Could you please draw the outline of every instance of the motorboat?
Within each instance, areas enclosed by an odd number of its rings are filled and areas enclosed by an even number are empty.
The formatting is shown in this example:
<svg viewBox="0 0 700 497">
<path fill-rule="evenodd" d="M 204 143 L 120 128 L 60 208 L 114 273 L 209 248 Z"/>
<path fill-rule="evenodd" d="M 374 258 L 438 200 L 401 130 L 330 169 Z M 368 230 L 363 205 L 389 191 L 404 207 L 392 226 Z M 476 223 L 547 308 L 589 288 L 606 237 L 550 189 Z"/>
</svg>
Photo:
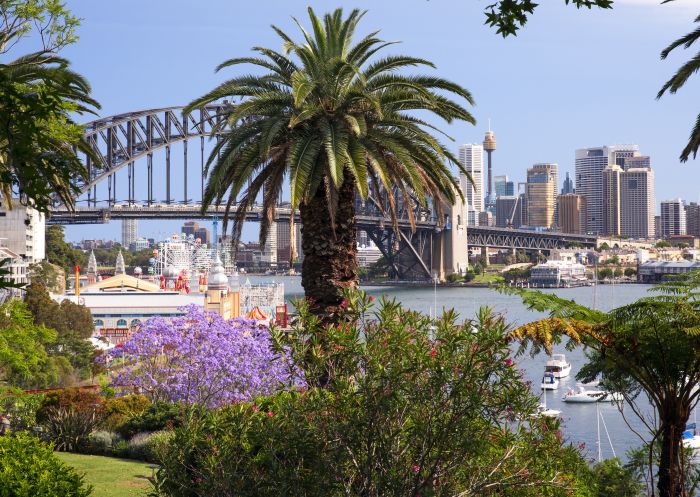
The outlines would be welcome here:
<svg viewBox="0 0 700 497">
<path fill-rule="evenodd" d="M 566 358 L 564 354 L 552 354 L 551 358 L 546 362 L 545 369 L 545 373 L 552 373 L 555 377 L 559 379 L 564 378 L 570 375 L 571 369 L 571 364 L 567 362 Z"/>
<path fill-rule="evenodd" d="M 595 395 L 591 395 L 592 392 L 588 391 L 583 385 L 578 385 L 576 390 L 569 388 L 565 394 L 562 398 L 563 402 L 574 403 L 593 403 L 597 402 L 602 399 L 600 394 Z"/>
<path fill-rule="evenodd" d="M 686 425 L 686 429 L 683 433 L 682 438 L 682 443 L 684 448 L 693 450 L 700 449 L 700 435 L 697 434 L 696 430 L 696 426 L 695 422 L 690 424 Z"/>
<path fill-rule="evenodd" d="M 545 373 L 542 379 L 541 386 L 541 390 L 554 390 L 558 389 L 559 385 L 559 380 L 551 373 Z"/>
</svg>

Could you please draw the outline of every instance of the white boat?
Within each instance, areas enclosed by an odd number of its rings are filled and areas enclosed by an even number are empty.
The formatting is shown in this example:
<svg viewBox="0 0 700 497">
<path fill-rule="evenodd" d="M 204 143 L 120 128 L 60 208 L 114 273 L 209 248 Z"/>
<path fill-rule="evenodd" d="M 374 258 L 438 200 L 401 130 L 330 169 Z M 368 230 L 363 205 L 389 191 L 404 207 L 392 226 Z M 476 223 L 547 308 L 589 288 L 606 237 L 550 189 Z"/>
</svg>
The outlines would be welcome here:
<svg viewBox="0 0 700 497">
<path fill-rule="evenodd" d="M 561 411 L 554 409 L 548 409 L 546 403 L 546 391 L 542 393 L 542 397 L 543 401 L 542 404 L 538 405 L 537 410 L 532 416 L 535 417 L 539 417 L 543 416 L 548 417 L 560 417 Z"/>
<path fill-rule="evenodd" d="M 569 376 L 571 369 L 571 365 L 566 359 L 564 354 L 552 354 L 551 358 L 546 362 L 545 369 L 545 373 L 552 373 L 555 377 L 560 379 Z"/>
<path fill-rule="evenodd" d="M 554 390 L 558 389 L 559 385 L 559 380 L 551 373 L 545 373 L 542 379 L 541 386 L 541 390 Z"/>
<path fill-rule="evenodd" d="M 570 388 L 568 389 L 566 393 L 562 398 L 563 402 L 574 403 L 593 403 L 598 402 L 601 398 L 600 394 L 595 395 L 591 395 L 592 392 L 587 391 L 583 385 L 578 385 L 576 391 Z"/>
</svg>

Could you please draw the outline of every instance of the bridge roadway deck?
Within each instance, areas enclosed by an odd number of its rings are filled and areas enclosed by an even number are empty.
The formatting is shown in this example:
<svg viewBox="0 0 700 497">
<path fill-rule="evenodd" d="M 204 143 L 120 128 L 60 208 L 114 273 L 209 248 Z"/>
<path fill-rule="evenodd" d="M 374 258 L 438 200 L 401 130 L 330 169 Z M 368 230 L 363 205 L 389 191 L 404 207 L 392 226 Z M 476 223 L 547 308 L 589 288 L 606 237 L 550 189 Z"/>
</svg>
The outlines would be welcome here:
<svg viewBox="0 0 700 497">
<path fill-rule="evenodd" d="M 131 219 L 153 219 L 174 220 L 223 218 L 225 211 L 225 206 L 212 206 L 202 213 L 199 204 L 156 204 L 151 206 L 130 205 L 116 205 L 111 208 L 81 207 L 72 212 L 62 210 L 53 212 L 48 220 L 48 224 L 104 224 L 112 220 Z M 574 245 L 585 247 L 595 247 L 597 240 L 595 236 L 531 230 L 470 226 L 467 230 L 469 247 L 481 247 L 538 250 L 549 250 Z M 390 229 L 392 222 L 381 216 L 358 213 L 357 220 L 358 228 L 376 228 L 383 225 Z M 421 230 L 432 230 L 440 232 L 434 219 L 416 220 L 416 229 Z M 246 214 L 246 221 L 259 222 L 262 217 L 262 209 L 256 206 Z M 288 220 L 290 215 L 290 208 L 282 206 L 277 208 L 276 220 Z M 399 226 L 402 231 L 410 228 L 409 220 L 399 220 Z"/>
</svg>

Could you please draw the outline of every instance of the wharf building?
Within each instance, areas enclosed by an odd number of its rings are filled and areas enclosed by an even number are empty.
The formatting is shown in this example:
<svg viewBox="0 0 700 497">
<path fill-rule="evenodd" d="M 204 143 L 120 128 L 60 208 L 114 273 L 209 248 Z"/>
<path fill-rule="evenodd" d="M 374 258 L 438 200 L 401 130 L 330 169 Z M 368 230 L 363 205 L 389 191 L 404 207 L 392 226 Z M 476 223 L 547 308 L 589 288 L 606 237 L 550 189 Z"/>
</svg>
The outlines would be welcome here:
<svg viewBox="0 0 700 497">
<path fill-rule="evenodd" d="M 531 268 L 530 284 L 536 287 L 567 287 L 580 286 L 589 284 L 586 274 L 586 270 L 585 266 L 577 262 L 572 262 L 564 260 L 551 260 L 544 263 L 536 265 Z"/>
<path fill-rule="evenodd" d="M 543 163 L 536 164 L 527 170 L 527 210 L 528 225 L 531 227 L 538 227 L 548 229 L 552 228 L 555 224 L 557 191 L 558 165 L 554 163 Z"/>
<path fill-rule="evenodd" d="M 478 222 L 478 214 L 484 210 L 484 187 L 483 164 L 483 146 L 479 144 L 465 144 L 459 147 L 458 159 L 463 168 L 472 176 L 473 185 L 464 174 L 460 173 L 459 183 L 461 190 L 464 194 L 468 210 L 472 211 L 475 214 L 467 216 L 469 223 L 473 225 Z"/>
<path fill-rule="evenodd" d="M 638 267 L 637 278 L 640 283 L 657 283 L 663 280 L 670 275 L 677 275 L 699 270 L 700 268 L 700 262 L 694 261 L 651 261 L 640 264 Z"/>
<path fill-rule="evenodd" d="M 665 239 L 674 236 L 686 235 L 686 212 L 684 202 L 679 198 L 677 199 L 663 201 L 660 203 L 661 229 L 661 236 Z"/>
</svg>

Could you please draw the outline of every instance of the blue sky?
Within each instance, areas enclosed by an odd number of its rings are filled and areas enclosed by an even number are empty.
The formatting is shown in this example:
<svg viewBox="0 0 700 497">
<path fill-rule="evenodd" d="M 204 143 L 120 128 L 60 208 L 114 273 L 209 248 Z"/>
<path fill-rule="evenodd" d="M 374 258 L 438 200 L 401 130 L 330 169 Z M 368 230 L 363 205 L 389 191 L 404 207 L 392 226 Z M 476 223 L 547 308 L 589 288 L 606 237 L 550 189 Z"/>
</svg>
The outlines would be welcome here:
<svg viewBox="0 0 700 497">
<path fill-rule="evenodd" d="M 694 29 L 693 19 L 700 13 L 700 0 L 685 0 L 660 7 L 657 0 L 617 0 L 613 11 L 580 11 L 564 5 L 564 0 L 546 0 L 517 38 L 503 39 L 483 23 L 483 0 L 395 0 L 343 2 L 282 0 L 261 0 L 251 3 L 217 0 L 194 2 L 178 0 L 121 0 L 117 2 L 67 0 L 68 7 L 83 20 L 79 42 L 63 53 L 91 83 L 103 116 L 144 109 L 184 104 L 245 69 L 229 69 L 215 75 L 214 66 L 228 58 L 248 55 L 253 45 L 281 48 L 281 42 L 269 27 L 273 23 L 291 34 L 297 34 L 291 15 L 305 22 L 307 4 L 321 12 L 339 6 L 369 10 L 361 25 L 363 33 L 380 28 L 382 39 L 403 41 L 385 53 L 404 53 L 426 58 L 437 64 L 437 73 L 470 89 L 477 103 L 473 110 L 478 126 L 460 123 L 445 128 L 455 138 L 454 149 L 461 143 L 482 142 L 489 117 L 499 146 L 494 156 L 495 174 L 507 174 L 516 181 L 524 181 L 526 167 L 538 162 L 558 162 L 562 179 L 566 171 L 573 172 L 574 149 L 616 143 L 637 143 L 644 155 L 650 155 L 656 174 L 656 201 L 677 197 L 698 202 L 700 195 L 700 159 L 681 165 L 677 159 L 700 108 L 700 74 L 677 94 L 654 100 L 659 88 L 699 47 L 660 61 L 659 52 L 673 40 Z M 66 228 L 68 239 L 99 238 L 120 239 L 120 223 Z M 144 236 L 165 236 L 177 230 L 180 223 L 144 222 L 139 229 Z M 257 225 L 244 230 L 244 240 L 257 238 Z"/>
</svg>

